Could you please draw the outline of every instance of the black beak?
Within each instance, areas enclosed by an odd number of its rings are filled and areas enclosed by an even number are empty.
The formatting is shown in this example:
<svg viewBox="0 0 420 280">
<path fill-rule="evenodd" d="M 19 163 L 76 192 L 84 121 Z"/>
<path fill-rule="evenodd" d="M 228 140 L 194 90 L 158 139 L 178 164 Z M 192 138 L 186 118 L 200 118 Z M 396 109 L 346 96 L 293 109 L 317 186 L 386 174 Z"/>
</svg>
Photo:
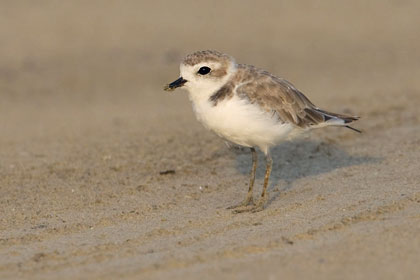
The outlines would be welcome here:
<svg viewBox="0 0 420 280">
<path fill-rule="evenodd" d="M 172 91 L 179 87 L 183 86 L 187 81 L 188 80 L 186 80 L 181 77 L 179 78 L 173 82 L 165 86 L 164 89 L 166 91 Z"/>
</svg>

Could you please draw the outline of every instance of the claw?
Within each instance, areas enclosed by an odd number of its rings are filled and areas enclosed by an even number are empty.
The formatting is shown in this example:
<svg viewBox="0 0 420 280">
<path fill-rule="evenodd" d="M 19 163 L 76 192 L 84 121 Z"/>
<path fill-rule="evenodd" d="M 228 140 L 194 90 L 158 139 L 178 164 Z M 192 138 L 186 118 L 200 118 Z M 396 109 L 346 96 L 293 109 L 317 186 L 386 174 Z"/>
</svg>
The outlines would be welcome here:
<svg viewBox="0 0 420 280">
<path fill-rule="evenodd" d="M 244 207 L 246 208 L 234 210 L 233 213 L 236 214 L 247 212 L 255 213 L 264 210 L 265 206 L 266 198 L 264 197 L 265 198 L 261 197 L 257 203 L 258 204 L 253 204 L 252 207 L 246 206 Z"/>
<path fill-rule="evenodd" d="M 240 203 L 226 208 L 227 209 L 229 210 L 238 208 L 245 207 L 251 205 L 255 205 L 254 200 L 253 202 L 253 198 L 254 197 L 250 196 L 245 199 L 245 200 Z"/>
</svg>

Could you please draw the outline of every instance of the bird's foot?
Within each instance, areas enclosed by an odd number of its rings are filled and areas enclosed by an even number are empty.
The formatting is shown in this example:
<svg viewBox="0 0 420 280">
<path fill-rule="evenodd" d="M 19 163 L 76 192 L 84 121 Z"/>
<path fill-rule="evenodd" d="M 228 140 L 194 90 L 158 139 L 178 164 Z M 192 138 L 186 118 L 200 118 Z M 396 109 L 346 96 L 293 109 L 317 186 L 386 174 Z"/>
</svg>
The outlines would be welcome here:
<svg viewBox="0 0 420 280">
<path fill-rule="evenodd" d="M 266 201 L 267 200 L 265 197 L 261 197 L 256 204 L 254 204 L 250 206 L 246 206 L 243 208 L 234 210 L 233 213 L 236 214 L 247 212 L 255 213 L 264 210 Z"/>
<path fill-rule="evenodd" d="M 230 210 L 231 209 L 241 208 L 246 207 L 252 205 L 252 206 L 256 204 L 254 203 L 252 195 L 248 195 L 246 199 L 240 203 L 238 204 L 236 204 L 227 208 L 228 209 Z"/>
</svg>

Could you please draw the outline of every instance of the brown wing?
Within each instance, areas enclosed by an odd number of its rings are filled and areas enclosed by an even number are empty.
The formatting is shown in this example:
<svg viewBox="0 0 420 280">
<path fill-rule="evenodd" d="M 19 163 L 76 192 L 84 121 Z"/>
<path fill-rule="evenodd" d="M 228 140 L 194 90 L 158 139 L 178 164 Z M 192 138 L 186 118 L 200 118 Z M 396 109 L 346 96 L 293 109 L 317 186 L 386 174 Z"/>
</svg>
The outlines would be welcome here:
<svg viewBox="0 0 420 280">
<path fill-rule="evenodd" d="M 246 98 L 252 103 L 256 103 L 267 112 L 271 112 L 276 115 L 281 122 L 289 122 L 303 128 L 319 124 L 328 120 L 325 114 L 317 110 L 316 106 L 302 93 L 298 90 L 289 82 L 283 79 L 274 76 L 265 71 L 245 65 L 241 67 L 244 72 L 249 72 L 250 75 L 243 74 L 243 84 L 235 90 L 240 97 Z M 246 81 L 252 76 L 252 83 Z M 247 67 L 246 71 L 245 70 L 243 67 Z"/>
</svg>

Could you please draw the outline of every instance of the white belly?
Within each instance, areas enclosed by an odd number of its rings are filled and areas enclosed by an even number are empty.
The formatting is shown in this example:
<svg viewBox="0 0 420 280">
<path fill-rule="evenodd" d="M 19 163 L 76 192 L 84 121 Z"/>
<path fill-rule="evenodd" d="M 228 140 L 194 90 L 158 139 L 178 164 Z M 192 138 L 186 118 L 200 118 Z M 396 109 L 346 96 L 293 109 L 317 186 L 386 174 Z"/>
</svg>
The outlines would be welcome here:
<svg viewBox="0 0 420 280">
<path fill-rule="evenodd" d="M 204 124 L 204 126 L 213 131 L 220 136 L 236 144 L 248 147 L 258 146 L 265 154 L 271 146 L 274 146 L 287 138 L 290 133 L 296 128 L 293 125 L 280 123 L 275 116 L 261 110 L 256 104 L 252 104 L 235 96 L 230 99 L 221 101 L 215 107 L 211 102 L 204 100 L 199 103 L 193 102 L 194 110 L 198 120 Z"/>
</svg>

